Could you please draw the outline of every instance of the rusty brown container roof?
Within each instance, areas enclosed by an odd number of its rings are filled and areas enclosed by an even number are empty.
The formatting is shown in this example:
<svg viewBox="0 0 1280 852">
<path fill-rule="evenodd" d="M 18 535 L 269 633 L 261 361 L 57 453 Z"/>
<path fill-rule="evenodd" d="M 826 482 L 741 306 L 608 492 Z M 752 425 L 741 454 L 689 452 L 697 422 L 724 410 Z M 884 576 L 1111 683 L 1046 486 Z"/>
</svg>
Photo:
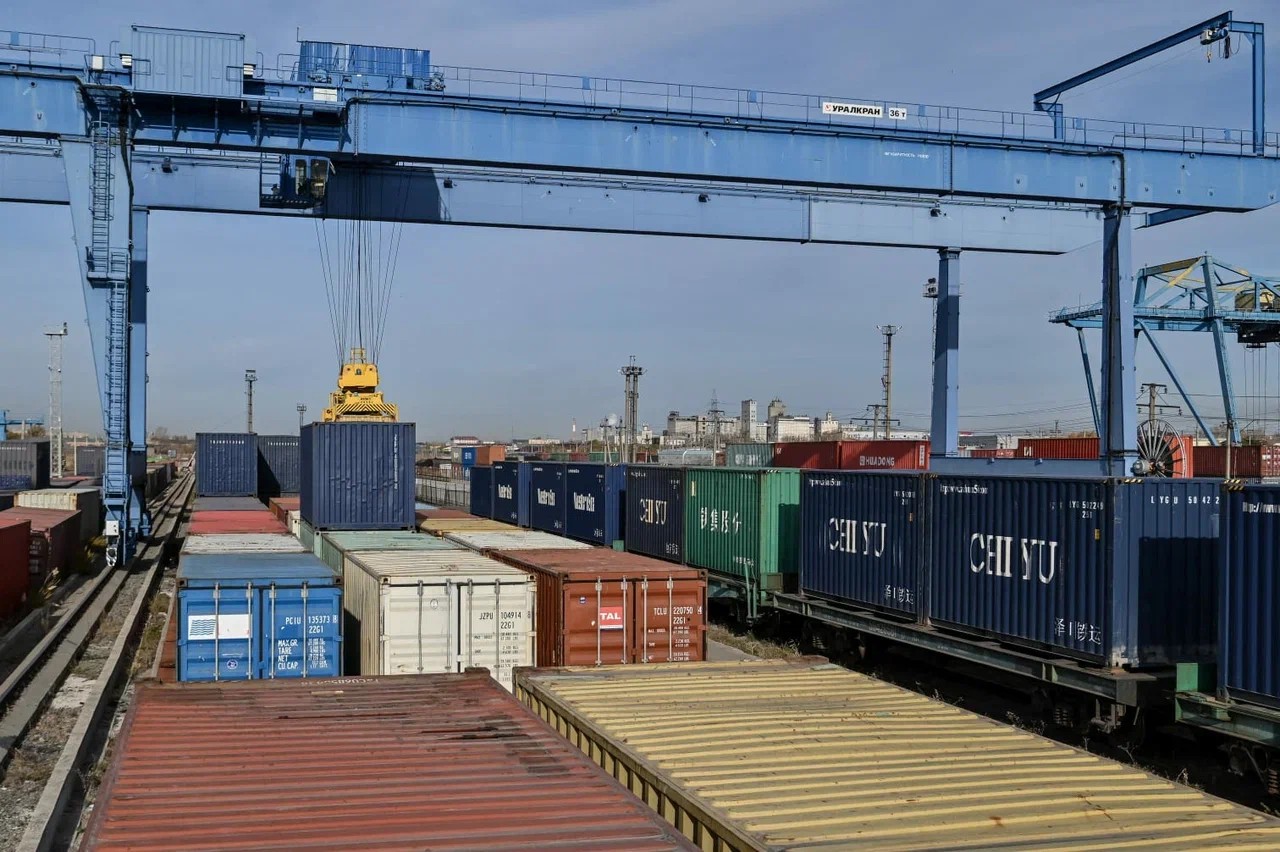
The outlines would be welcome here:
<svg viewBox="0 0 1280 852">
<path fill-rule="evenodd" d="M 140 686 L 119 738 L 82 847 L 87 850 L 279 849 L 688 850 L 696 848 L 576 749 L 550 729 L 483 672 L 461 674 Z"/>
</svg>

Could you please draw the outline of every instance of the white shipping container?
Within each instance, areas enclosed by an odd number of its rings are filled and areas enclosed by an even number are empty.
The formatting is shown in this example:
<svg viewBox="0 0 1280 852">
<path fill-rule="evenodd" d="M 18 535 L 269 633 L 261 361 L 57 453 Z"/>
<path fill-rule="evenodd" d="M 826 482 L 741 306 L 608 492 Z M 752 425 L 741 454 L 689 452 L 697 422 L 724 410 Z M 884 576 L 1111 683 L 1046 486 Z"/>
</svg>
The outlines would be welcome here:
<svg viewBox="0 0 1280 852">
<path fill-rule="evenodd" d="M 505 687 L 511 691 L 513 667 L 534 665 L 536 582 L 530 574 L 464 550 L 419 551 L 349 551 L 344 562 L 344 607 L 360 624 L 360 675 L 379 675 L 460 672 L 469 667 L 484 667 Z"/>
<path fill-rule="evenodd" d="M 80 488 L 52 488 L 19 492 L 15 498 L 15 505 L 24 508 L 50 509 L 81 512 L 80 523 L 80 541 L 85 542 L 97 536 L 101 530 L 101 504 L 100 489 L 93 487 Z"/>
<path fill-rule="evenodd" d="M 301 522 L 300 511 L 297 510 L 287 511 L 286 519 L 289 532 L 296 537 L 300 536 L 300 526 Z"/>
<path fill-rule="evenodd" d="M 296 537 L 283 533 L 245 533 L 241 534 L 219 534 L 187 535 L 182 552 L 188 554 L 233 553 L 292 553 L 307 552 Z"/>
<path fill-rule="evenodd" d="M 445 539 L 477 552 L 497 550 L 572 549 L 589 549 L 592 545 L 545 532 L 522 530 L 514 528 L 509 532 L 503 531 L 463 531 L 447 533 Z"/>
</svg>

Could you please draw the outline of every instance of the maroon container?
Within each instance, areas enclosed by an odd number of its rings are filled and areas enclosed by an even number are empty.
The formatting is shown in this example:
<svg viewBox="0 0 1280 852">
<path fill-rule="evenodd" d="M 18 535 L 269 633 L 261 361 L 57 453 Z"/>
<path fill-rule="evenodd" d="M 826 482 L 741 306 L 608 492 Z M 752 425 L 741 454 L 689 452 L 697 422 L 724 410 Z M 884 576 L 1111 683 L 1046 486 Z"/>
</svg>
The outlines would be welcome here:
<svg viewBox="0 0 1280 852">
<path fill-rule="evenodd" d="M 289 511 L 300 511 L 300 496 L 281 496 L 271 498 L 268 505 L 271 512 L 279 521 L 287 524 L 287 516 Z"/>
<path fill-rule="evenodd" d="M 258 510 L 218 511 L 197 511 L 192 513 L 188 528 L 188 534 L 197 535 L 210 534 L 271 533 L 288 533 L 286 525 L 274 516 L 270 509 Z"/>
<path fill-rule="evenodd" d="M 25 603 L 29 589 L 28 557 L 31 539 L 31 525 L 29 520 L 10 517 L 6 511 L 0 514 L 0 619 L 5 619 L 20 611 Z"/>
<path fill-rule="evenodd" d="M 1099 459 L 1099 439 L 1095 437 L 1064 438 L 1058 437 L 1020 438 L 1017 450 L 1017 458 L 1062 459 Z"/>
<path fill-rule="evenodd" d="M 836 441 L 821 441 L 783 442 L 774 445 L 773 467 L 784 468 L 829 469 L 841 469 L 844 452 L 847 445 L 854 442 Z"/>
<path fill-rule="evenodd" d="M 1231 478 L 1243 478 L 1247 479 L 1280 477 L 1280 445 L 1249 445 L 1231 447 Z M 1192 450 L 1195 476 L 1218 478 L 1227 476 L 1226 447 L 1196 446 Z"/>
<path fill-rule="evenodd" d="M 707 582 L 706 572 L 634 554 L 599 548 L 586 549 L 493 551 L 489 556 L 533 574 L 537 582 L 536 666 L 554 666 L 701 661 L 705 659 Z"/>
<path fill-rule="evenodd" d="M 81 532 L 79 511 L 15 507 L 0 513 L 0 517 L 30 521 L 30 532 L 27 565 L 29 581 L 34 584 L 41 583 L 50 571 L 67 568 L 79 545 Z"/>
<path fill-rule="evenodd" d="M 1009 448 L 999 448 L 995 449 L 973 449 L 969 451 L 970 458 L 982 458 L 1007 459 L 1016 457 L 1016 450 Z"/>
<path fill-rule="evenodd" d="M 916 440 L 879 440 L 860 442 L 843 442 L 840 469 L 855 470 L 929 470 L 930 441 Z"/>
</svg>

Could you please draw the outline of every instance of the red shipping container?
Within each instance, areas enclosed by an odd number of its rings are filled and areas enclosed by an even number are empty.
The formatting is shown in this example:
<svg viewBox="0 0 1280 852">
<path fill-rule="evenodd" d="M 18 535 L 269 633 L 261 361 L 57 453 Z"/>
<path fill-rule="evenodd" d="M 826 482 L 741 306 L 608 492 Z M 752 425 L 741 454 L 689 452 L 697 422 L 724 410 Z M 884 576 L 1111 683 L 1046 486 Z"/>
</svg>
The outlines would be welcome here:
<svg viewBox="0 0 1280 852">
<path fill-rule="evenodd" d="M 1280 445 L 1252 445 L 1250 446 L 1232 446 L 1231 451 L 1231 477 L 1249 479 L 1280 477 Z M 1192 453 L 1195 472 L 1197 476 L 1218 478 L 1227 476 L 1226 447 L 1195 446 Z"/>
<path fill-rule="evenodd" d="M 506 457 L 506 450 L 505 446 L 499 445 L 480 445 L 475 448 L 476 456 L 475 465 L 480 466 L 490 466 L 495 462 L 505 461 Z"/>
<path fill-rule="evenodd" d="M 1071 438 L 1049 437 L 1039 438 L 1020 438 L 1018 443 L 1017 457 L 1022 458 L 1056 459 L 1096 459 L 1100 458 L 1099 439 L 1095 437 Z"/>
<path fill-rule="evenodd" d="M 890 469 L 903 470 L 929 470 L 930 441 L 908 440 L 880 440 L 864 442 L 844 442 L 840 469 L 853 470 Z"/>
<path fill-rule="evenodd" d="M 800 442 L 782 442 L 774 445 L 774 456 L 772 466 L 780 468 L 830 469 L 841 469 L 847 445 L 860 442 L 832 441 L 802 441 Z"/>
<path fill-rule="evenodd" d="M 201 511 L 193 512 L 188 527 L 188 534 L 282 533 L 288 533 L 286 525 L 275 517 L 270 510 L 217 511 Z"/>
<path fill-rule="evenodd" d="M 531 573 L 537 581 L 536 666 L 553 666 L 700 661 L 705 659 L 707 582 L 706 571 L 600 547 L 584 550 L 515 550 L 490 552 L 493 558 Z"/>
<path fill-rule="evenodd" d="M 29 581 L 38 585 L 52 570 L 67 568 L 81 541 L 80 511 L 15 507 L 0 513 L 0 517 L 28 521 L 30 525 L 27 570 Z"/>
<path fill-rule="evenodd" d="M 31 526 L 29 520 L 10 517 L 5 513 L 0 513 L 0 619 L 5 619 L 20 611 L 26 600 L 29 588 L 28 557 L 31 538 Z"/>
<path fill-rule="evenodd" d="M 573 462 L 584 463 L 589 461 L 590 454 L 585 452 L 571 452 L 569 455 L 569 461 Z"/>
<path fill-rule="evenodd" d="M 971 458 L 987 458 L 1004 459 L 1016 457 L 1016 451 L 1011 448 L 998 448 L 996 449 L 972 449 L 969 452 Z"/>
</svg>

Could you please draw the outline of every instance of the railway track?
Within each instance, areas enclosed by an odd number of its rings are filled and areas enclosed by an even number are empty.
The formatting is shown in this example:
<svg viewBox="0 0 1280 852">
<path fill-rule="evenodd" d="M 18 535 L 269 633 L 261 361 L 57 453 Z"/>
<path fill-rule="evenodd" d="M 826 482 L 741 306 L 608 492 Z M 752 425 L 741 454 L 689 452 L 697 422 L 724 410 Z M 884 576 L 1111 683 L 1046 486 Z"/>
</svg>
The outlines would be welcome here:
<svg viewBox="0 0 1280 852">
<path fill-rule="evenodd" d="M 182 515 L 193 488 L 193 476 L 178 478 L 152 505 L 153 533 L 127 570 L 100 570 L 0 684 L 0 852 L 52 849 L 66 842 L 66 808 L 85 780 L 82 771 L 104 743 L 104 723 L 124 684 L 131 647 L 147 611 L 146 604 L 181 525 Z"/>
</svg>

